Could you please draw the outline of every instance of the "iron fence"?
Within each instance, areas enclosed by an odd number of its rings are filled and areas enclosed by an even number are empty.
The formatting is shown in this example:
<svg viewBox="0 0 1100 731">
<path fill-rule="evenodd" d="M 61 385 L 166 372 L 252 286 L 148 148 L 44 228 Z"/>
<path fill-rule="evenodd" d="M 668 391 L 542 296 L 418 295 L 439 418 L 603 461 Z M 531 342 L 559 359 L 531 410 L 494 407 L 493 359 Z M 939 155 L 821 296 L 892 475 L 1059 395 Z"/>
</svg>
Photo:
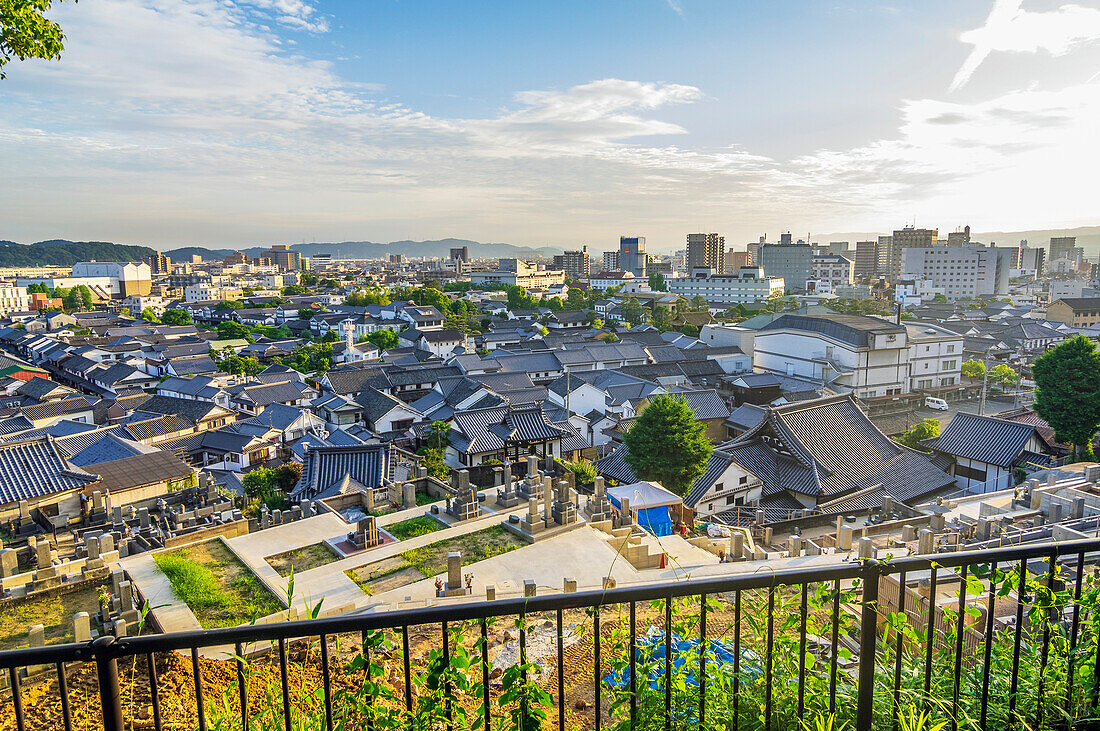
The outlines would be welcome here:
<svg viewBox="0 0 1100 731">
<path fill-rule="evenodd" d="M 332 636 L 392 632 L 402 668 L 395 696 L 411 713 L 414 701 L 410 627 L 439 626 L 443 664 L 451 660 L 449 629 L 466 622 L 480 632 L 481 705 L 477 716 L 487 730 L 502 707 L 491 702 L 487 633 L 490 619 L 548 614 L 556 618 L 556 722 L 562 731 L 568 727 L 562 613 L 584 609 L 592 621 L 592 684 L 595 729 L 602 727 L 612 691 L 629 727 L 780 728 L 775 695 L 786 681 L 797 682 L 797 718 L 801 718 L 813 700 L 832 713 L 847 714 L 857 730 L 898 728 L 898 711 L 915 697 L 920 708 L 937 710 L 955 728 L 962 724 L 970 681 L 981 691 L 965 724 L 977 728 L 1017 728 L 1080 727 L 1097 719 L 1100 667 L 1097 649 L 1100 587 L 1089 574 L 1091 561 L 1100 553 L 1100 540 L 1088 540 L 773 570 L 766 565 L 754 572 L 582 592 L 476 601 L 282 623 L 121 638 L 106 636 L 88 642 L 0 652 L 0 670 L 7 670 L 15 729 L 28 731 L 20 668 L 51 666 L 49 691 L 60 696 L 64 731 L 74 729 L 67 664 L 95 663 L 103 729 L 117 731 L 127 728 L 119 677 L 119 662 L 144 657 L 155 731 L 165 728 L 154 653 L 176 653 L 191 660 L 198 730 L 209 730 L 199 650 L 227 646 L 237 667 L 241 729 L 253 728 L 245 685 L 245 645 L 267 643 L 279 664 L 282 722 L 286 731 L 296 728 L 288 684 L 288 642 L 319 637 L 325 729 L 342 728 L 334 716 Z M 718 596 L 733 610 L 732 661 L 732 704 L 713 711 L 708 686 L 731 668 L 715 667 L 707 618 Z M 611 607 L 626 613 L 627 653 L 619 657 L 623 682 L 613 691 L 606 672 L 614 663 L 600 627 Z M 677 601 L 697 606 L 695 650 L 674 649 L 672 608 Z M 663 607 L 663 640 L 648 657 L 638 636 L 637 611 Z M 842 617 L 852 620 L 853 667 L 842 668 Z M 784 631 L 797 638 L 797 659 L 778 655 L 777 641 Z M 808 617 L 821 612 L 832 637 L 812 637 Z M 748 621 L 759 629 L 754 654 L 746 654 Z M 520 658 L 526 657 L 528 627 L 517 623 Z M 832 648 L 817 661 L 808 647 L 818 641 Z M 818 677 L 821 698 L 807 698 L 810 676 Z M 687 668 L 695 681 L 677 685 L 671 677 Z M 1008 716 L 996 716 L 990 705 L 1006 703 Z M 958 592 L 941 601 L 943 588 L 958 583 Z M 903 665 L 914 679 L 912 688 L 903 687 Z M 838 686 L 851 687 L 853 695 L 838 699 Z M 759 598 L 760 614 L 747 603 L 749 595 Z M 748 684 L 762 693 L 748 702 Z M 694 699 L 686 711 L 684 692 Z"/>
</svg>

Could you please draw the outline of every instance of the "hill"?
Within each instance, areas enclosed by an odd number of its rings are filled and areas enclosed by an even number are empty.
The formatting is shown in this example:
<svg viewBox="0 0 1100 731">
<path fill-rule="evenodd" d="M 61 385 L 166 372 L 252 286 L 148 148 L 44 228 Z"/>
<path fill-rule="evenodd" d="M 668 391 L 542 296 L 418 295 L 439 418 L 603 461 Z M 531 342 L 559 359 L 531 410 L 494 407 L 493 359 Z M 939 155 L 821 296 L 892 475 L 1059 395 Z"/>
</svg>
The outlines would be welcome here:
<svg viewBox="0 0 1100 731">
<path fill-rule="evenodd" d="M 153 249 L 143 246 L 121 245 L 105 242 L 76 242 L 64 240 L 50 240 L 28 245 L 7 241 L 0 241 L 0 267 L 66 266 L 70 266 L 81 261 L 138 261 L 154 253 Z"/>
<path fill-rule="evenodd" d="M 472 258 L 546 257 L 561 253 L 561 249 L 550 247 L 535 248 L 502 243 L 483 243 L 470 240 L 448 238 L 440 240 L 416 241 L 407 240 L 384 243 L 379 243 L 364 241 L 348 241 L 336 243 L 312 243 L 296 244 L 291 247 L 305 256 L 312 256 L 318 253 L 329 253 L 336 259 L 357 259 L 382 258 L 391 253 L 399 253 L 409 257 L 447 257 L 451 248 L 468 246 Z"/>
<path fill-rule="evenodd" d="M 189 246 L 162 252 L 174 262 L 190 262 L 192 256 L 195 255 L 201 256 L 205 261 L 218 261 L 233 253 L 233 250 L 225 249 L 208 249 L 196 246 Z"/>
</svg>

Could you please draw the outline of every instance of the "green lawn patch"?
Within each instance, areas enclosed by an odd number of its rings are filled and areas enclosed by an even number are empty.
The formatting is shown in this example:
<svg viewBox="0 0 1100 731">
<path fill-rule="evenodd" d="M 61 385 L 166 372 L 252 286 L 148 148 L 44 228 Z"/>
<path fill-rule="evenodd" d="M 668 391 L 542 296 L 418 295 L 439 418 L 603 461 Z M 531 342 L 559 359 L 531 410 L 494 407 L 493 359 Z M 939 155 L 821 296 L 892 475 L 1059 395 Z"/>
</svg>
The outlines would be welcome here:
<svg viewBox="0 0 1100 731">
<path fill-rule="evenodd" d="M 469 564 L 509 552 L 527 544 L 498 524 L 480 531 L 440 541 L 406 551 L 396 556 L 346 570 L 345 574 L 351 579 L 367 594 L 376 594 L 403 586 L 441 573 L 446 570 L 446 554 L 455 551 L 462 553 L 464 564 Z"/>
<path fill-rule="evenodd" d="M 235 626 L 281 610 L 284 606 L 251 571 L 219 541 L 214 540 L 156 555 L 154 559 L 157 566 L 169 580 L 175 592 L 194 614 L 204 629 Z"/>
<path fill-rule="evenodd" d="M 73 630 L 73 615 L 78 612 L 86 612 L 93 616 L 99 609 L 98 587 L 90 587 L 52 597 L 44 597 L 21 603 L 0 602 L 0 651 L 27 647 L 29 628 L 37 624 L 44 625 L 46 645 L 74 641 Z"/>
<path fill-rule="evenodd" d="M 383 529 L 399 541 L 431 533 L 446 528 L 443 524 L 427 516 L 419 516 L 383 527 Z"/>
<path fill-rule="evenodd" d="M 288 576 L 291 572 L 298 573 L 322 566 L 340 559 L 340 555 L 327 544 L 323 542 L 313 544 L 265 558 L 266 562 L 282 576 Z"/>
</svg>

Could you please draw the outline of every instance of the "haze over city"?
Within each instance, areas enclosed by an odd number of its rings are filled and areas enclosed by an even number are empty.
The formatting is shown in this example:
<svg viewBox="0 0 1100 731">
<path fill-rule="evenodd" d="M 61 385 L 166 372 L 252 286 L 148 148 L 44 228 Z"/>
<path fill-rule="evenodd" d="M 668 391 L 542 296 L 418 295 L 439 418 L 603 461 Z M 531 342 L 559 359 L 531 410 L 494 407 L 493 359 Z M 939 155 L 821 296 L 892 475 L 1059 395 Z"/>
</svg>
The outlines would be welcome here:
<svg viewBox="0 0 1100 731">
<path fill-rule="evenodd" d="M 231 247 L 276 242 L 464 238 L 537 246 L 613 245 L 620 233 L 646 235 L 653 251 L 679 249 L 688 230 L 718 230 L 738 244 L 781 232 L 890 231 L 902 225 L 1005 231 L 1087 225 L 1099 222 L 1090 178 L 1100 162 L 1095 130 L 1100 124 L 1100 6 L 1017 0 L 903 3 L 743 3 L 682 0 L 606 3 L 311 2 L 307 0 L 103 0 L 59 5 L 51 12 L 67 33 L 62 60 L 11 66 L 0 100 L 0 152 L 13 185 L 0 192 L 5 238 L 25 242 L 54 237 L 150 245 Z"/>
</svg>

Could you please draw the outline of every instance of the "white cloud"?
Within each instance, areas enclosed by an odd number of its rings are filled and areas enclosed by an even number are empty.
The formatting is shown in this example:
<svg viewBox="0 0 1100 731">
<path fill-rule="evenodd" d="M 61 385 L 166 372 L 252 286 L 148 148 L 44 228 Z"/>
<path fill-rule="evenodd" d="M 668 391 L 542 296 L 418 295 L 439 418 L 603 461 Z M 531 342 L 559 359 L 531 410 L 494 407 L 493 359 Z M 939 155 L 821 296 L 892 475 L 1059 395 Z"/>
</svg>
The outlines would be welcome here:
<svg viewBox="0 0 1100 731">
<path fill-rule="evenodd" d="M 984 26 L 960 34 L 960 41 L 975 46 L 951 82 L 951 91 L 963 87 L 989 55 L 994 52 L 1013 52 L 1034 53 L 1043 50 L 1053 55 L 1065 54 L 1078 45 L 1100 38 L 1100 10 L 1068 3 L 1051 12 L 1033 12 L 1022 9 L 1023 0 L 996 0 Z"/>
</svg>

